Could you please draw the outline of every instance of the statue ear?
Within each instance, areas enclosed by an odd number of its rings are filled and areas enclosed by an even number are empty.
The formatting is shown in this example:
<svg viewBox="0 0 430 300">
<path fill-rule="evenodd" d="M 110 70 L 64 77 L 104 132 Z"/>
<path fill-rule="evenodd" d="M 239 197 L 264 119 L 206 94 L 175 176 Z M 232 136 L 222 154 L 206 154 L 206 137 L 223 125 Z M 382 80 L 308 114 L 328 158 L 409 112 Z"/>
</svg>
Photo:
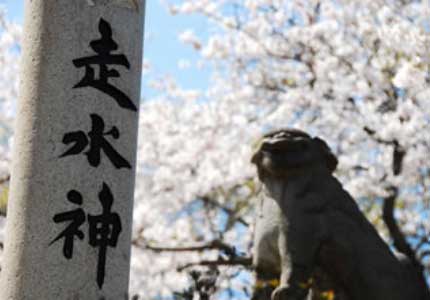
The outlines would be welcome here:
<svg viewBox="0 0 430 300">
<path fill-rule="evenodd" d="M 264 137 L 262 137 L 255 141 L 252 146 L 253 153 L 251 159 L 251 163 L 258 165 L 261 159 L 261 147 L 263 143 L 264 139 Z"/>
<path fill-rule="evenodd" d="M 313 140 L 318 146 L 322 152 L 328 168 L 331 173 L 334 172 L 337 166 L 338 162 L 338 160 L 335 155 L 334 155 L 325 141 L 317 137 L 316 136 Z"/>
<path fill-rule="evenodd" d="M 251 163 L 258 165 L 259 162 L 261 158 L 261 154 L 260 151 L 255 151 L 257 152 L 254 152 L 251 159 Z"/>
</svg>

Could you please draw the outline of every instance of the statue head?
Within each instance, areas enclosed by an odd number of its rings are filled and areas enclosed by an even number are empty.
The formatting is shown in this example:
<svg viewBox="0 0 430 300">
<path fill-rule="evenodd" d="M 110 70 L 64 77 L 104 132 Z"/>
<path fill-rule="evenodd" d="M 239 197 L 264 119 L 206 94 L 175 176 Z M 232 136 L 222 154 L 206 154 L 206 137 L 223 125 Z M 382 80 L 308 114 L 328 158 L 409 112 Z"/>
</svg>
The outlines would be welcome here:
<svg viewBox="0 0 430 300">
<path fill-rule="evenodd" d="M 317 137 L 312 137 L 308 134 L 300 130 L 287 128 L 273 131 L 266 134 L 261 138 L 257 144 L 251 160 L 257 167 L 260 179 L 265 175 L 280 177 L 285 177 L 291 174 L 296 174 L 315 167 L 326 168 L 331 173 L 335 170 L 338 162 L 337 158 L 331 151 L 326 142 Z"/>
</svg>

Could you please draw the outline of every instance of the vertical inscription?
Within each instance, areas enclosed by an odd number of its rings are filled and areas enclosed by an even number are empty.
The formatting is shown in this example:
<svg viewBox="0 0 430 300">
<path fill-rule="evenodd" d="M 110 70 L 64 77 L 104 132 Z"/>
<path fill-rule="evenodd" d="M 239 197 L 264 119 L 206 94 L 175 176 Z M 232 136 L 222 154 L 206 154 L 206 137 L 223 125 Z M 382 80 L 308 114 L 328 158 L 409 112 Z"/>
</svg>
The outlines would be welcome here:
<svg viewBox="0 0 430 300">
<path fill-rule="evenodd" d="M 106 257 L 108 248 L 116 248 L 122 229 L 121 216 L 113 209 L 115 202 L 114 193 L 106 182 L 102 182 L 98 195 L 98 200 L 101 207 L 101 213 L 96 214 L 88 212 L 85 208 L 84 196 L 76 189 L 69 190 L 66 194 L 66 199 L 73 205 L 73 209 L 55 214 L 52 218 L 55 225 L 64 229 L 50 242 L 49 246 L 63 239 L 63 256 L 68 260 L 73 259 L 73 253 L 74 243 L 77 239 L 83 242 L 87 242 L 90 247 L 98 248 L 98 259 L 95 279 L 99 289 L 103 288 L 107 264 Z M 128 111 L 137 112 L 137 107 L 123 91 L 109 82 L 110 78 L 119 78 L 121 75 L 119 71 L 108 66 L 119 66 L 130 70 L 130 64 L 125 54 L 115 54 L 111 52 L 118 50 L 118 45 L 113 39 L 111 25 L 101 17 L 98 27 L 101 38 L 89 42 L 90 47 L 96 54 L 91 56 L 74 59 L 72 63 L 77 68 L 85 68 L 85 73 L 83 77 L 73 88 L 94 88 L 113 99 L 119 107 Z M 102 159 L 102 153 L 116 169 L 132 169 L 130 162 L 115 149 L 111 142 L 120 142 L 120 131 L 116 125 L 106 127 L 103 116 L 94 112 L 88 115 L 91 123 L 89 132 L 79 130 L 64 133 L 62 142 L 66 147 L 65 151 L 60 155 L 60 159 L 69 156 L 75 156 L 81 154 L 86 155 L 89 166 L 96 168 L 106 161 Z"/>
</svg>

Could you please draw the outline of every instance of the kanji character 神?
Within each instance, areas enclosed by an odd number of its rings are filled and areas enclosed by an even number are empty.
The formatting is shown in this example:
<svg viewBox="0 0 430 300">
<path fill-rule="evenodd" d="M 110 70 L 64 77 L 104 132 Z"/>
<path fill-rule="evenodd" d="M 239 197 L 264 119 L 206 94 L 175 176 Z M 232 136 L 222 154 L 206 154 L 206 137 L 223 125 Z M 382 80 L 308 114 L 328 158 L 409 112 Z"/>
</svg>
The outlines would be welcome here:
<svg viewBox="0 0 430 300">
<path fill-rule="evenodd" d="M 99 200 L 102 206 L 102 212 L 98 215 L 87 214 L 88 226 L 88 241 L 89 245 L 95 248 L 99 248 L 97 267 L 97 284 L 101 290 L 104 282 L 106 261 L 107 247 L 116 247 L 122 228 L 121 220 L 119 214 L 111 211 L 114 200 L 111 190 L 106 183 L 103 183 L 102 189 L 98 195 Z M 84 233 L 79 228 L 85 223 L 86 217 L 84 210 L 80 208 L 72 211 L 56 214 L 53 218 L 54 222 L 58 223 L 71 221 L 69 225 L 53 240 L 48 244 L 51 245 L 60 239 L 64 237 L 63 254 L 67 259 L 71 259 L 73 255 L 73 242 L 76 235 L 82 241 L 84 238 Z M 73 203 L 78 205 L 82 205 L 82 196 L 77 190 L 70 190 L 67 195 L 68 200 Z"/>
</svg>

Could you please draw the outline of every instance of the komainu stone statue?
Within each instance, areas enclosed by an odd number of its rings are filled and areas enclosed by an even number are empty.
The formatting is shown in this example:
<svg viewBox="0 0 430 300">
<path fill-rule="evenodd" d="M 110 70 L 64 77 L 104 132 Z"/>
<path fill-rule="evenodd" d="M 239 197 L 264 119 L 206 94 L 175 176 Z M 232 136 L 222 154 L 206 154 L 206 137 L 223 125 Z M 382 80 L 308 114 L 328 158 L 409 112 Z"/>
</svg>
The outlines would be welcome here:
<svg viewBox="0 0 430 300">
<path fill-rule="evenodd" d="M 264 136 L 251 161 L 256 165 L 262 188 L 255 231 L 253 261 L 257 275 L 256 286 L 253 299 L 292 300 L 310 299 L 315 300 L 429 300 L 427 290 L 422 288 L 417 282 L 423 279 L 394 255 L 359 209 L 356 203 L 332 174 L 337 165 L 337 160 L 325 142 L 317 137 L 312 137 L 302 131 L 291 129 L 285 129 L 272 132 Z"/>
</svg>

